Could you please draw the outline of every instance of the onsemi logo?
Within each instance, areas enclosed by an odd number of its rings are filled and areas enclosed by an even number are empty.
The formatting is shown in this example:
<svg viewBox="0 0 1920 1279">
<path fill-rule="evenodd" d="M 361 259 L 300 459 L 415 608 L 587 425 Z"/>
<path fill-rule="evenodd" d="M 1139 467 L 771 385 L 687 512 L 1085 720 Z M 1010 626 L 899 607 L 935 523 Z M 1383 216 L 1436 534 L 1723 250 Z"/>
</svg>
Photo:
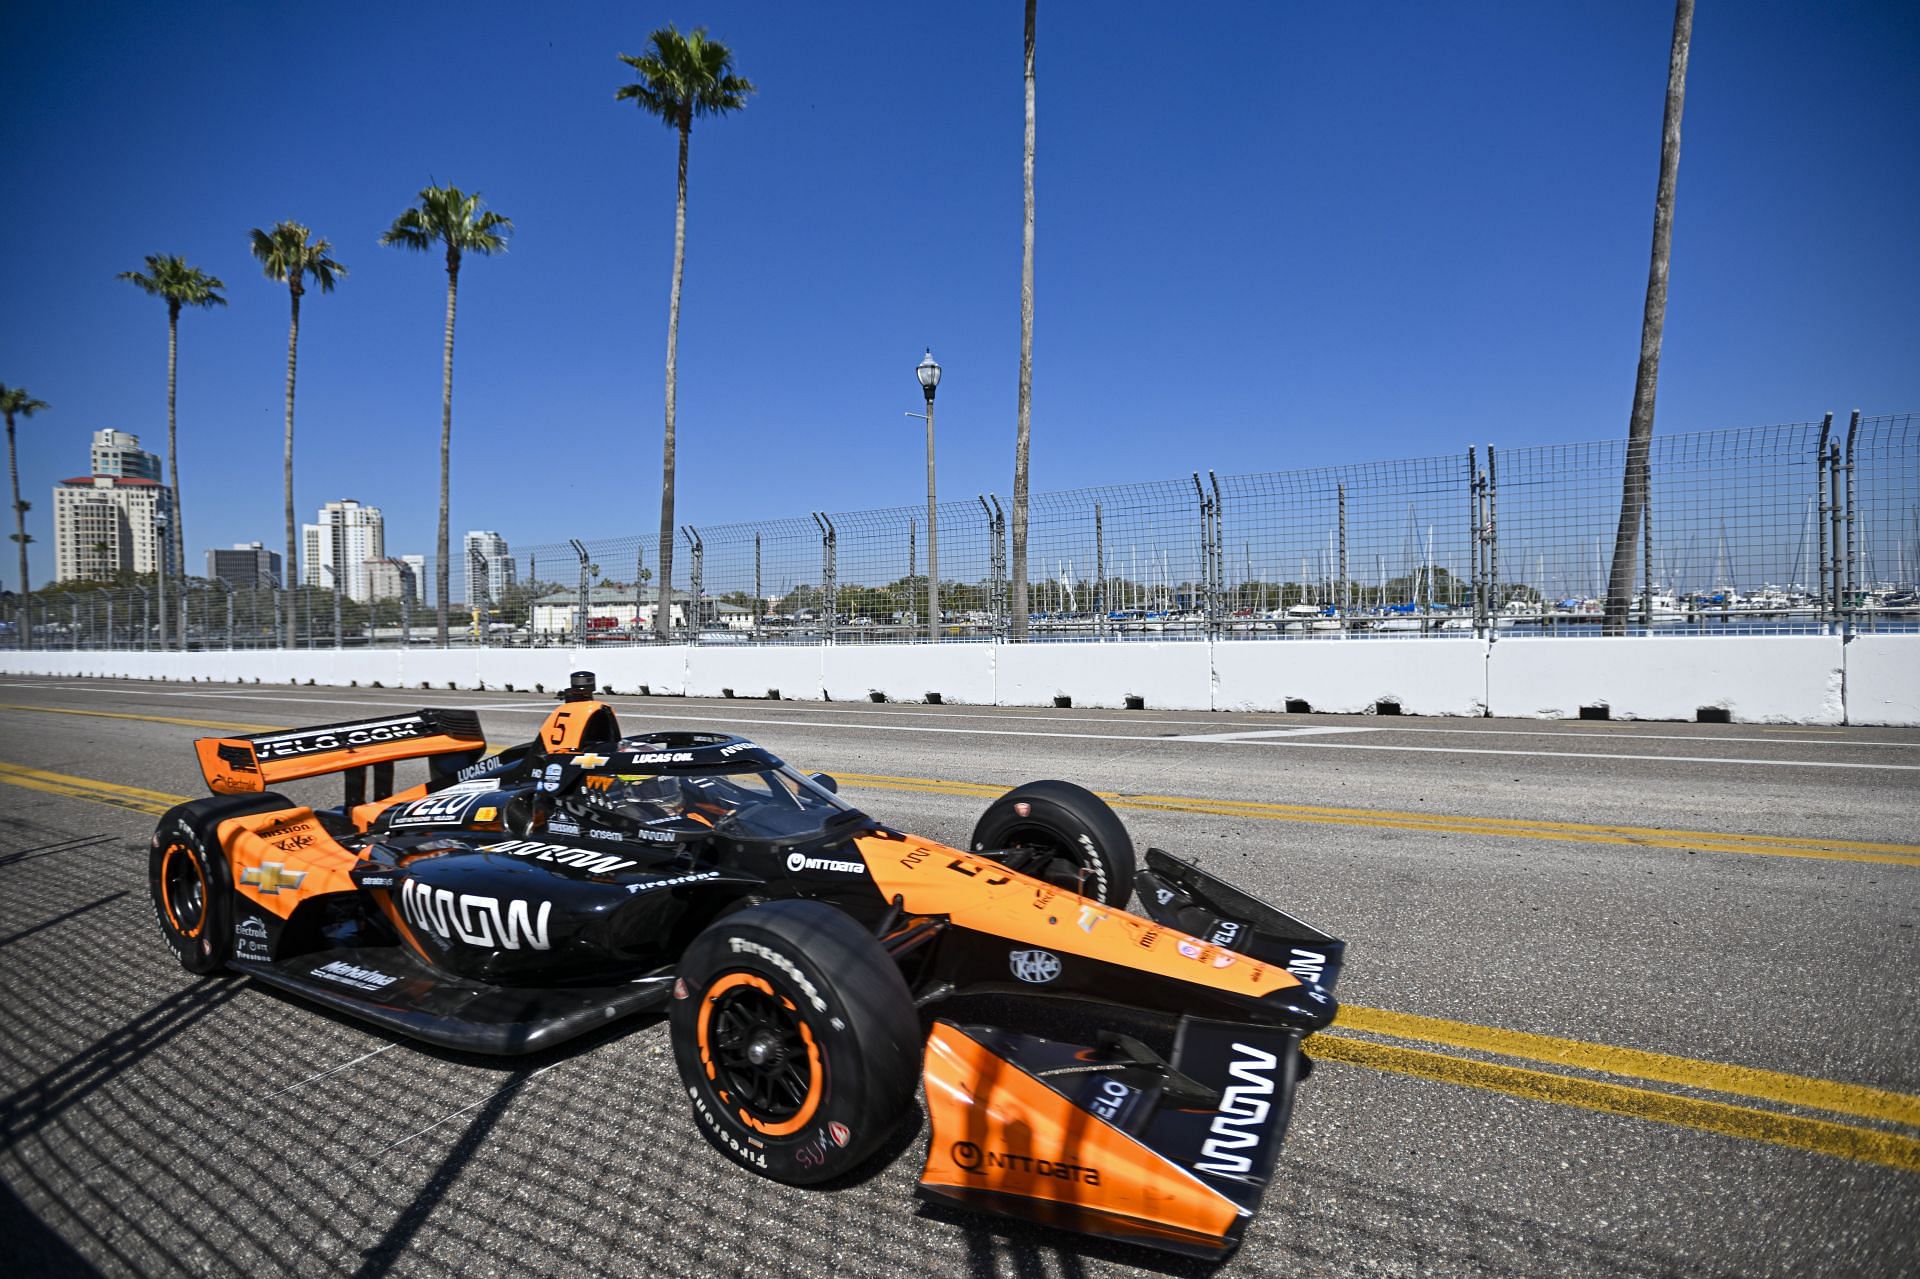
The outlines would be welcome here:
<svg viewBox="0 0 1920 1279">
<path fill-rule="evenodd" d="M 498 898 L 437 888 L 416 880 L 407 880 L 401 887 L 402 908 L 408 922 L 449 942 L 456 939 L 472 945 L 490 948 L 550 950 L 549 925 L 552 903 L 544 900 L 535 905 L 523 899 L 511 899 L 504 904 Z"/>
<path fill-rule="evenodd" d="M 1245 1175 L 1253 1170 L 1252 1152 L 1257 1149 L 1271 1106 L 1267 1099 L 1275 1090 L 1270 1073 L 1278 1066 L 1278 1057 L 1250 1045 L 1235 1043 L 1235 1054 L 1245 1054 L 1230 1065 L 1229 1072 L 1236 1081 L 1224 1089 L 1218 1115 L 1211 1124 L 1211 1136 L 1202 1146 L 1203 1159 L 1193 1166 L 1198 1170 L 1227 1175 Z"/>
</svg>

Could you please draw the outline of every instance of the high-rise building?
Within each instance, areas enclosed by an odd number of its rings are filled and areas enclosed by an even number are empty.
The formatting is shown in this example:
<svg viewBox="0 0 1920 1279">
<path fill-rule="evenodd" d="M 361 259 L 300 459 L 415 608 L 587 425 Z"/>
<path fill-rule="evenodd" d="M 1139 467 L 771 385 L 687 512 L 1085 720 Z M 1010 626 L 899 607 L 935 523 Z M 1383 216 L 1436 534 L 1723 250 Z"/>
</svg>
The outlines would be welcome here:
<svg viewBox="0 0 1920 1279">
<path fill-rule="evenodd" d="M 426 568 L 425 556 L 417 554 L 406 554 L 397 557 L 402 563 L 408 566 L 412 574 L 411 578 L 414 602 L 419 603 L 425 600 Z"/>
<path fill-rule="evenodd" d="M 239 587 L 278 587 L 282 579 L 282 558 L 278 553 L 266 550 L 259 541 L 248 544 L 236 544 L 230 549 L 211 548 L 207 552 L 207 577 Z"/>
<path fill-rule="evenodd" d="M 94 432 L 89 473 L 62 481 L 54 487 L 56 581 L 105 580 L 122 573 L 152 574 L 164 563 L 173 568 L 170 551 L 159 531 L 173 512 L 172 492 L 160 482 L 160 458 L 139 449 L 138 436 L 112 430 Z"/>
<path fill-rule="evenodd" d="M 367 562 L 385 559 L 383 514 L 378 507 L 364 506 L 356 500 L 348 499 L 327 503 L 320 509 L 318 523 L 302 525 L 302 561 L 299 567 L 301 585 L 340 589 L 348 598 L 363 602 L 371 599 L 367 575 Z"/>
<path fill-rule="evenodd" d="M 475 607 L 483 602 L 499 600 L 507 587 L 515 583 L 515 566 L 510 554 L 508 544 L 496 531 L 469 531 L 464 538 L 464 573 L 466 584 L 466 601 Z"/>
<path fill-rule="evenodd" d="M 127 479 L 142 479 L 165 482 L 161 470 L 161 460 L 158 455 L 139 449 L 139 436 L 110 429 L 93 432 L 91 452 L 91 474 L 96 477 L 103 476 Z"/>
<path fill-rule="evenodd" d="M 385 558 L 368 562 L 365 566 L 370 599 L 376 601 L 405 598 L 418 603 L 420 596 L 419 585 L 415 567 L 409 560 L 420 560 L 416 557 Z"/>
</svg>

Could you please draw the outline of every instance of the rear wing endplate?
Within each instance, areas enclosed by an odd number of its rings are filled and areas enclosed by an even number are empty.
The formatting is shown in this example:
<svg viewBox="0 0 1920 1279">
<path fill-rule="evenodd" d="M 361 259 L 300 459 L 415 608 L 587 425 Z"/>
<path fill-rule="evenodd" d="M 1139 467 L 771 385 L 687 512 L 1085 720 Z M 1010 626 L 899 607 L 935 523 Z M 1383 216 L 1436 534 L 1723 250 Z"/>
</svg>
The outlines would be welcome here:
<svg viewBox="0 0 1920 1279">
<path fill-rule="evenodd" d="M 281 782 L 346 771 L 349 804 L 365 801 L 367 766 L 373 766 L 376 799 L 391 793 L 393 764 L 403 759 L 432 758 L 436 777 L 478 760 L 485 753 L 486 743 L 477 714 L 469 710 L 427 709 L 403 715 L 245 736 L 196 739 L 195 752 L 208 787 L 216 794 L 256 793 Z"/>
</svg>

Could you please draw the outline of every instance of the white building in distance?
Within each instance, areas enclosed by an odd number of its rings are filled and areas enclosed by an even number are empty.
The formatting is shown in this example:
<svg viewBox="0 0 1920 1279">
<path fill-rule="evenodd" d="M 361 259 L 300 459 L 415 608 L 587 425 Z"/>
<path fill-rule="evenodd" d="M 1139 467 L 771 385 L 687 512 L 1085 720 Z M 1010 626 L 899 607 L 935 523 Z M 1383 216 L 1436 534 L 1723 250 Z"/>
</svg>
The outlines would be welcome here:
<svg viewBox="0 0 1920 1279">
<path fill-rule="evenodd" d="M 61 481 L 53 490 L 55 539 L 56 581 L 107 580 L 123 573 L 148 574 L 171 562 L 170 547 L 158 536 L 161 521 L 171 518 L 174 503 L 171 491 L 160 482 L 160 458 L 138 448 L 139 437 L 110 429 L 94 432 L 90 473 Z"/>
<path fill-rule="evenodd" d="M 349 599 L 365 602 L 371 598 L 367 568 L 368 561 L 386 560 L 383 515 L 378 507 L 365 506 L 353 498 L 326 503 L 320 510 L 318 523 L 302 525 L 302 559 L 299 569 L 301 585 L 341 589 Z"/>
<path fill-rule="evenodd" d="M 464 537 L 466 600 L 470 606 L 478 606 L 484 602 L 498 602 L 506 589 L 516 583 L 516 572 L 507 541 L 494 531 L 469 531 Z"/>
</svg>

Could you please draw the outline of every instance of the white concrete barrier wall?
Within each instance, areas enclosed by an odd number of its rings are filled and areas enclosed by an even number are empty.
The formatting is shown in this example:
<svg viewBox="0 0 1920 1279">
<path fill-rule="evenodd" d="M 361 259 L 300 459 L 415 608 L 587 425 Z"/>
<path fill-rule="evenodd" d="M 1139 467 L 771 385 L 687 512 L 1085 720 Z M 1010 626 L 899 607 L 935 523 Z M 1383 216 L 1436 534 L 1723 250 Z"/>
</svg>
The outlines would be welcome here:
<svg viewBox="0 0 1920 1279">
<path fill-rule="evenodd" d="M 1073 706 L 1122 708 L 1130 695 L 1140 697 L 1147 709 L 1206 710 L 1213 709 L 1211 645 L 1204 642 L 1128 642 L 1104 645 L 1081 643 L 1003 645 L 995 653 L 996 702 L 1003 705 L 1051 706 L 1059 696 L 1070 697 Z"/>
<path fill-rule="evenodd" d="M 821 649 L 821 687 L 835 701 L 864 700 L 876 692 L 895 702 L 926 702 L 929 693 L 938 694 L 943 704 L 996 705 L 996 646 L 985 642 L 932 645 L 864 645 L 832 646 Z"/>
<path fill-rule="evenodd" d="M 1491 645 L 1487 672 L 1488 712 L 1495 717 L 1572 718 L 1587 706 L 1605 706 L 1612 719 L 1694 720 L 1702 707 L 1724 710 L 1733 722 L 1837 724 L 1845 720 L 1842 642 L 1839 637 L 1757 637 L 1501 639 Z"/>
<path fill-rule="evenodd" d="M 572 670 L 593 669 L 604 686 L 620 693 L 759 697 L 776 688 L 784 699 L 858 701 L 880 692 L 889 701 L 920 702 L 931 692 L 952 704 L 1050 706 L 1063 695 L 1077 707 L 1120 707 L 1133 695 L 1154 710 L 1281 711 L 1296 698 L 1320 713 L 1365 713 L 1384 701 L 1398 702 L 1403 714 L 1571 719 L 1587 706 L 1604 706 L 1614 719 L 1693 720 L 1703 706 L 1724 710 L 1734 722 L 1920 725 L 1920 636 L 1712 638 L 1335 640 L 1111 643 L 577 648 L 518 650 L 215 651 L 198 653 L 29 651 L 0 653 L 0 672 L 68 678 L 95 676 L 401 688 L 559 690 Z"/>
<path fill-rule="evenodd" d="M 1860 635 L 1850 640 L 1845 647 L 1846 703 L 1848 723 L 1905 726 L 1920 726 L 1920 636 L 1882 636 Z"/>
<path fill-rule="evenodd" d="M 1468 637 L 1463 639 L 1244 641 L 1225 641 L 1211 645 L 1215 685 L 1214 709 L 1225 711 L 1285 711 L 1289 701 L 1304 701 L 1311 711 L 1328 713 L 1372 713 L 1381 702 L 1395 702 L 1407 715 L 1483 715 L 1487 698 L 1487 644 Z"/>
</svg>

